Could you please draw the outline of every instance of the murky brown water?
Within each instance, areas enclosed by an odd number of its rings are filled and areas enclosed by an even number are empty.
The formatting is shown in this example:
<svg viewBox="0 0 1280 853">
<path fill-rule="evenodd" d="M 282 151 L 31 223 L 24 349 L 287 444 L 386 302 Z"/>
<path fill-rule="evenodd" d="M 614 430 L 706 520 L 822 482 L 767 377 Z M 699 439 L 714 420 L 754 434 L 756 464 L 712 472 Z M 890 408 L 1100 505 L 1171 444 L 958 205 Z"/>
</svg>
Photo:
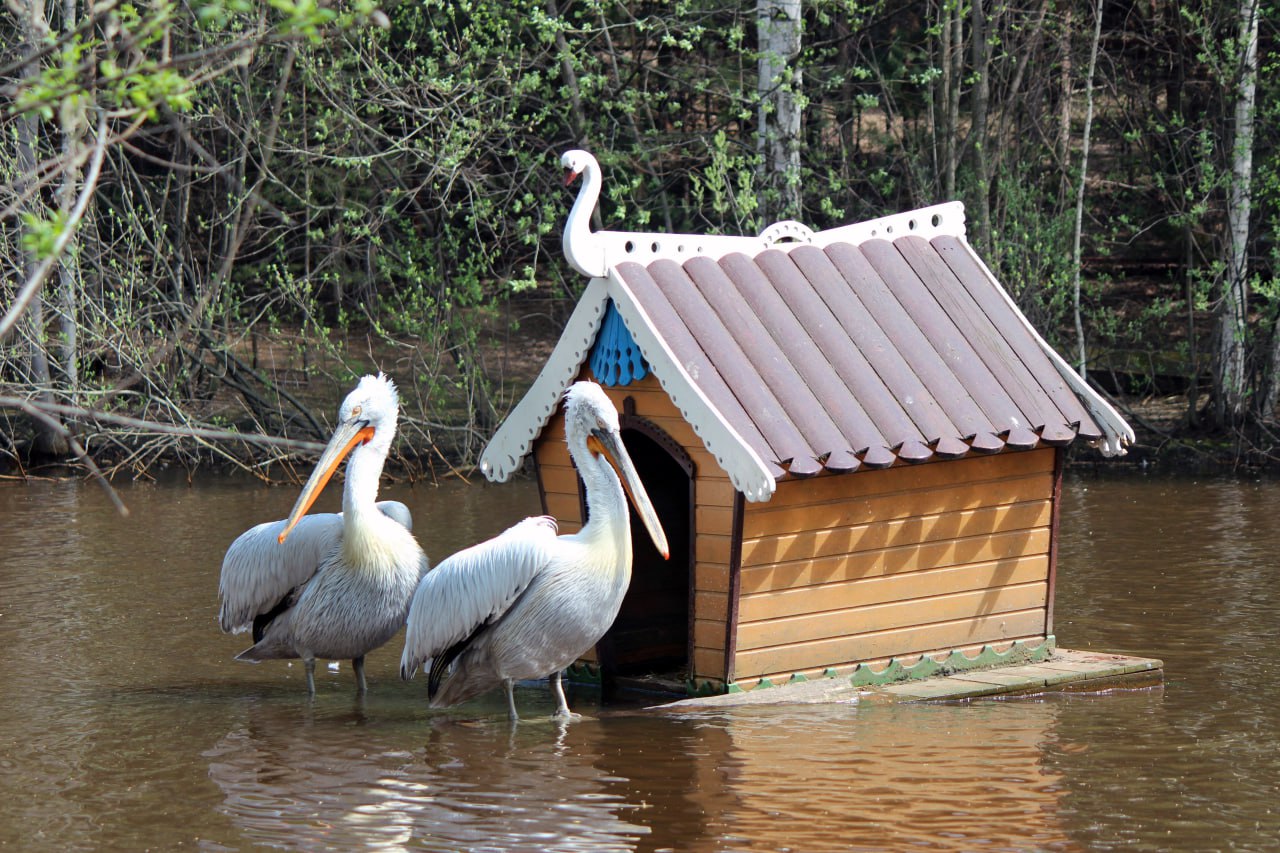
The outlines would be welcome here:
<svg viewBox="0 0 1280 853">
<path fill-rule="evenodd" d="M 1167 666 L 1164 689 L 957 704 L 780 708 L 664 715 L 601 706 L 589 690 L 570 697 L 591 719 L 563 728 L 541 718 L 510 728 L 500 696 L 442 714 L 426 710 L 423 683 L 398 680 L 399 639 L 369 657 L 370 695 L 355 699 L 348 665 L 321 674 L 315 703 L 307 702 L 301 666 L 237 664 L 229 660 L 246 642 L 216 630 L 217 572 L 226 544 L 249 525 L 287 513 L 297 490 L 228 483 L 135 486 L 123 492 L 134 516 L 120 521 L 92 484 L 0 484 L 0 845 L 23 849 L 199 849 L 632 850 L 1280 850 L 1280 704 L 1276 658 L 1280 484 L 1075 474 L 1068 477 L 1056 612 L 1060 645 L 1160 656 Z M 484 537 L 538 507 L 535 485 L 390 489 L 413 508 L 421 541 L 434 558 Z M 530 717 L 553 709 L 545 687 L 528 686 L 517 698 Z"/>
</svg>

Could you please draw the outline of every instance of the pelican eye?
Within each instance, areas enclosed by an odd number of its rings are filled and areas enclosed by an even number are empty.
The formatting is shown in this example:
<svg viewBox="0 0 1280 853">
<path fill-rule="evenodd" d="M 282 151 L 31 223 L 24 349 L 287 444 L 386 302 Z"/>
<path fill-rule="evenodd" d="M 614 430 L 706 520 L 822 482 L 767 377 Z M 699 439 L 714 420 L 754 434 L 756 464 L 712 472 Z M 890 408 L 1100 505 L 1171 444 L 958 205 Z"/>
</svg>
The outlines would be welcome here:
<svg viewBox="0 0 1280 853">
<path fill-rule="evenodd" d="M 362 413 L 363 408 L 359 404 L 352 409 L 350 417 L 354 418 L 360 416 Z"/>
</svg>

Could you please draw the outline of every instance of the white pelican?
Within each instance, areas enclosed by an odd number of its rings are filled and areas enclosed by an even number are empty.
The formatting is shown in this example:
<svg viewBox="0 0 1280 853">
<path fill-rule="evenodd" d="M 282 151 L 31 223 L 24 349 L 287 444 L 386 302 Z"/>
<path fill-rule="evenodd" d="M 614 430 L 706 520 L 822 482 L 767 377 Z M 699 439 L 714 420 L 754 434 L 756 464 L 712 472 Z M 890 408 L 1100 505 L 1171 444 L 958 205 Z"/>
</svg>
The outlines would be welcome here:
<svg viewBox="0 0 1280 853">
<path fill-rule="evenodd" d="M 566 442 L 586 490 L 588 521 L 577 534 L 558 536 L 554 518 L 529 517 L 492 539 L 456 553 L 436 566 L 419 583 L 410 607 L 400 674 L 407 680 L 429 659 L 428 690 L 431 707 L 447 707 L 478 695 L 501 683 L 505 685 L 510 718 L 518 720 L 513 693 L 513 681 L 550 676 L 559 717 L 571 717 L 560 680 L 560 672 L 598 641 L 613 623 L 629 585 L 633 558 L 627 495 L 664 559 L 669 554 L 665 534 L 621 440 L 618 413 L 598 384 L 581 380 L 565 392 Z"/>
<path fill-rule="evenodd" d="M 411 517 L 405 505 L 392 501 L 376 502 L 379 478 L 396 429 L 398 398 L 394 384 L 382 375 L 363 377 L 339 408 L 339 424 L 287 520 L 259 524 L 237 538 L 226 552 L 221 571 L 219 623 L 223 631 L 238 633 L 252 628 L 255 644 L 238 655 L 236 660 L 303 659 L 309 693 L 313 695 L 315 658 L 352 660 L 359 694 L 365 692 L 364 655 L 386 643 L 403 624 L 415 586 L 428 567 L 427 558 L 411 532 Z M 349 455 L 341 513 L 305 515 L 344 457 Z"/>
</svg>

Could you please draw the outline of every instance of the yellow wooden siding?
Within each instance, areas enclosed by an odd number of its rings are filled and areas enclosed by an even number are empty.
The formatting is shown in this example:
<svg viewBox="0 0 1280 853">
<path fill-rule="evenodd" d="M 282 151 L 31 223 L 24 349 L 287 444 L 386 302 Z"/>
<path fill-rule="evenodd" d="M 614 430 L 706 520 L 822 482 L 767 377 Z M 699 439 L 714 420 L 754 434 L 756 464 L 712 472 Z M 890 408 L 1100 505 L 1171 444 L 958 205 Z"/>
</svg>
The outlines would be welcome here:
<svg viewBox="0 0 1280 853">
<path fill-rule="evenodd" d="M 973 614 L 1009 612 L 1043 607 L 1047 599 L 1047 582 L 1039 581 L 1012 586 L 999 586 L 944 595 L 929 596 L 880 604 L 779 618 L 758 622 L 741 622 L 738 637 L 738 652 L 781 645 L 790 645 L 892 629 L 903 626 L 950 622 L 966 619 Z"/>
<path fill-rule="evenodd" d="M 1036 555 L 868 578 L 857 583 L 828 583 L 754 595 L 742 594 L 739 607 L 739 617 L 744 623 L 775 619 L 808 614 L 824 615 L 870 605 L 923 599 L 931 596 L 974 590 L 992 589 L 1004 586 L 1046 580 L 1048 568 L 1048 554 Z"/>
<path fill-rule="evenodd" d="M 1010 559 L 1026 554 L 1048 553 L 1050 535 L 1047 527 L 967 537 L 962 539 L 927 543 L 815 559 L 752 567 L 741 571 L 741 589 L 744 594 L 782 590 L 804 585 L 840 582 L 940 566 Z"/>
<path fill-rule="evenodd" d="M 1055 451 L 1047 449 L 864 472 L 844 476 L 782 481 L 772 501 L 746 505 L 734 676 L 735 680 L 830 668 L 872 659 L 1042 636 L 1046 626 Z"/>
<path fill-rule="evenodd" d="M 801 531 L 838 528 L 990 506 L 996 498 L 1002 504 L 1047 498 L 1052 492 L 1053 476 L 1051 471 L 1002 480 L 973 483 L 959 480 L 955 484 L 931 487 L 919 492 L 894 492 L 866 495 L 855 493 L 845 499 L 774 507 L 771 502 L 758 509 L 753 505 L 744 522 L 744 539 L 751 539 L 773 535 L 786 535 Z M 881 471 L 846 475 L 852 480 L 872 478 Z M 940 467 L 955 463 L 930 463 Z M 801 483 L 805 481 L 785 481 L 789 483 Z"/>
</svg>

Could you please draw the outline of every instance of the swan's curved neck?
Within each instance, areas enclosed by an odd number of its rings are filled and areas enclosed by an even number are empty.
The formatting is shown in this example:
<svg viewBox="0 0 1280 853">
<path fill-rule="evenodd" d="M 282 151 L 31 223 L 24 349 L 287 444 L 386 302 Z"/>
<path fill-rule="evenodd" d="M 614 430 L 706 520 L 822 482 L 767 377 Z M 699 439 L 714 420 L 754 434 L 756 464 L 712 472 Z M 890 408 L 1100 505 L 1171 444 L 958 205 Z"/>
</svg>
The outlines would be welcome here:
<svg viewBox="0 0 1280 853">
<path fill-rule="evenodd" d="M 607 271 L 603 246 L 593 236 L 590 229 L 590 221 L 597 204 L 602 184 L 601 173 L 597 163 L 589 160 L 582 172 L 583 184 L 567 218 L 562 240 L 562 247 L 567 259 L 573 268 L 584 275 L 595 277 L 604 276 Z"/>
</svg>

